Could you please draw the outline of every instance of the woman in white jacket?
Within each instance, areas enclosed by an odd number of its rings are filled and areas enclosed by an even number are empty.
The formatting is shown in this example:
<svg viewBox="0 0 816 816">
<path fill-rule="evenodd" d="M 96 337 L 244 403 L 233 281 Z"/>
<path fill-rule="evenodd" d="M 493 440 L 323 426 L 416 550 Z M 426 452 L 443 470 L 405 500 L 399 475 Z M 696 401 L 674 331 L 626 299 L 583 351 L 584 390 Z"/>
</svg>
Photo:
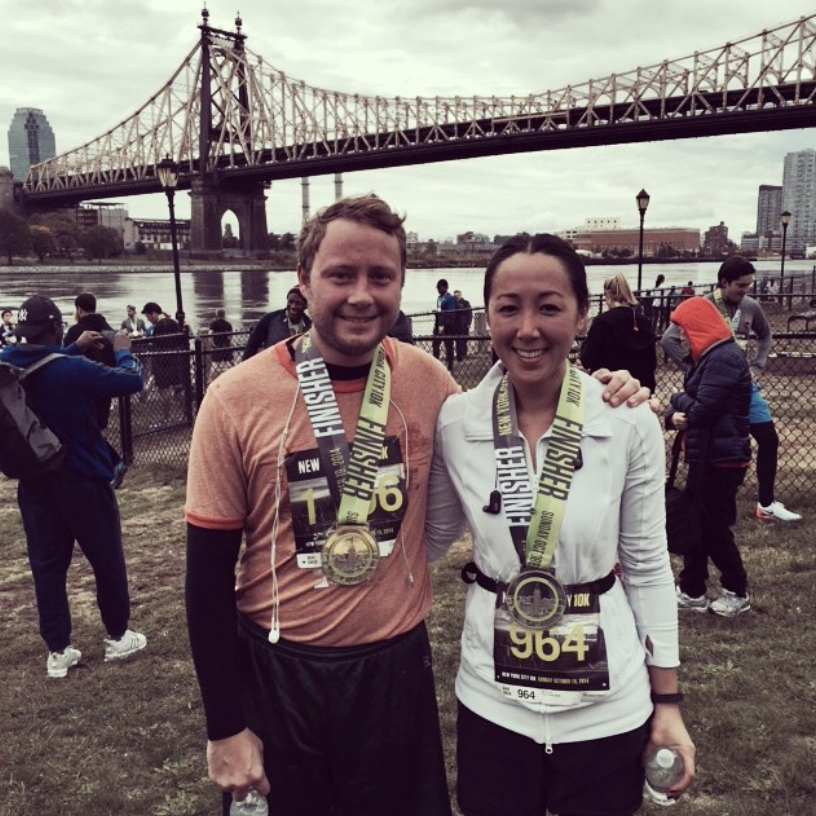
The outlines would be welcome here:
<svg viewBox="0 0 816 816">
<path fill-rule="evenodd" d="M 438 419 L 426 531 L 430 558 L 441 556 L 467 523 L 473 533 L 474 561 L 462 571 L 469 588 L 456 689 L 458 700 L 458 801 L 465 816 L 541 816 L 545 813 L 622 816 L 636 812 L 642 802 L 644 750 L 652 746 L 672 746 L 683 756 L 685 772 L 670 794 L 679 797 L 694 777 L 694 748 L 680 714 L 676 669 L 679 664 L 676 601 L 664 530 L 664 446 L 658 421 L 646 405 L 616 411 L 603 401 L 601 385 L 568 365 L 567 356 L 589 310 L 584 264 L 568 244 L 552 236 L 516 236 L 497 251 L 486 268 L 484 295 L 492 342 L 499 360 L 476 389 L 448 398 Z"/>
</svg>

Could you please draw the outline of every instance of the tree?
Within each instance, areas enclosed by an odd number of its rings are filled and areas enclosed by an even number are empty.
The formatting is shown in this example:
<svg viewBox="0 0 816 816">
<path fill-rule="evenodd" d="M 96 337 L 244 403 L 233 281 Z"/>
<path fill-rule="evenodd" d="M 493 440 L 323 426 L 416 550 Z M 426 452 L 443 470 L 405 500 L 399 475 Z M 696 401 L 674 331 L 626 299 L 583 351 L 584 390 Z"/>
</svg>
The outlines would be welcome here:
<svg viewBox="0 0 816 816">
<path fill-rule="evenodd" d="M 41 263 L 44 261 L 45 256 L 57 253 L 57 245 L 53 234 L 48 227 L 36 224 L 29 226 L 33 251 L 36 253 Z"/>
<path fill-rule="evenodd" d="M 107 227 L 97 225 L 81 233 L 80 242 L 87 258 L 91 260 L 111 257 L 120 253 L 122 248 L 122 239 L 116 231 Z"/>
<path fill-rule="evenodd" d="M 62 257 L 70 257 L 79 245 L 79 228 L 75 221 L 60 212 L 52 212 L 33 216 L 30 220 L 31 225 L 39 225 L 49 228 L 54 238 L 58 254 Z"/>
<path fill-rule="evenodd" d="M 8 259 L 8 264 L 12 265 L 12 254 L 27 255 L 31 248 L 31 238 L 28 226 L 25 220 L 8 210 L 0 210 L 0 252 L 6 252 Z"/>
<path fill-rule="evenodd" d="M 231 249 L 238 248 L 240 245 L 239 239 L 233 234 L 231 224 L 227 223 L 225 226 L 224 232 L 222 238 L 222 248 L 227 249 Z"/>
<path fill-rule="evenodd" d="M 285 251 L 291 251 L 295 249 L 295 236 L 291 233 L 287 232 L 281 235 L 279 249 Z"/>
<path fill-rule="evenodd" d="M 268 233 L 268 248 L 272 251 L 276 251 L 280 249 L 280 236 L 274 233 Z"/>
</svg>

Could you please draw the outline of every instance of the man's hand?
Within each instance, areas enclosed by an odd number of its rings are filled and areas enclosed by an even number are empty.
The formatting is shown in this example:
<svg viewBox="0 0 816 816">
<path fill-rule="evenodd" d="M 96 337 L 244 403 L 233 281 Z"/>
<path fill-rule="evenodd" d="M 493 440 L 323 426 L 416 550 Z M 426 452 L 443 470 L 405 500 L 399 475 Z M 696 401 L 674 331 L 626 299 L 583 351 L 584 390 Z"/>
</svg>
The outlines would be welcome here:
<svg viewBox="0 0 816 816">
<path fill-rule="evenodd" d="M 243 800 L 251 787 L 263 796 L 268 796 L 270 786 L 263 767 L 263 747 L 261 741 L 250 729 L 246 728 L 238 734 L 221 740 L 207 741 L 207 758 L 209 779 L 225 791 L 232 792 L 234 799 Z"/>
<path fill-rule="evenodd" d="M 123 349 L 130 350 L 132 346 L 131 338 L 127 330 L 123 329 L 116 333 L 113 344 L 114 352 Z"/>
<path fill-rule="evenodd" d="M 696 771 L 695 766 L 696 749 L 687 731 L 678 707 L 674 706 L 658 705 L 655 709 L 652 722 L 650 739 L 646 753 L 663 746 L 674 748 L 680 755 L 683 761 L 684 771 L 683 775 L 671 789 L 668 794 L 672 798 L 679 798 L 688 788 L 694 780 Z"/>
<path fill-rule="evenodd" d="M 683 412 L 674 412 L 671 416 L 671 423 L 674 428 L 679 431 L 686 430 L 688 427 L 688 423 L 687 414 Z"/>
<path fill-rule="evenodd" d="M 602 395 L 604 400 L 608 402 L 615 408 L 625 401 L 628 407 L 634 407 L 648 400 L 651 394 L 650 389 L 641 386 L 639 380 L 635 378 L 626 370 L 611 372 L 606 368 L 596 370 L 592 376 L 607 386 Z"/>
<path fill-rule="evenodd" d="M 89 331 L 87 330 L 82 332 L 75 342 L 80 349 L 84 350 L 93 346 L 97 348 L 102 348 L 103 344 L 103 337 L 101 333 L 94 331 Z"/>
</svg>

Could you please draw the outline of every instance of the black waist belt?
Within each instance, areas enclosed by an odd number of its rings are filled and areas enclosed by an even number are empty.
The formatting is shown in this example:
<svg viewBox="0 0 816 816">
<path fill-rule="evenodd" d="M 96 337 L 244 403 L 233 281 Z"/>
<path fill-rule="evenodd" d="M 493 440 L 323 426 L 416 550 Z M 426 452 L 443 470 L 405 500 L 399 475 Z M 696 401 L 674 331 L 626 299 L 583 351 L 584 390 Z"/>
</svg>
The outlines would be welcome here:
<svg viewBox="0 0 816 816">
<path fill-rule="evenodd" d="M 468 584 L 476 583 L 485 590 L 495 593 L 502 599 L 508 584 L 497 581 L 484 574 L 474 562 L 468 562 L 462 569 L 461 574 L 463 581 Z M 603 594 L 612 588 L 615 582 L 615 575 L 614 570 L 604 577 L 591 582 L 565 585 L 564 589 L 568 594 L 585 593 Z"/>
</svg>

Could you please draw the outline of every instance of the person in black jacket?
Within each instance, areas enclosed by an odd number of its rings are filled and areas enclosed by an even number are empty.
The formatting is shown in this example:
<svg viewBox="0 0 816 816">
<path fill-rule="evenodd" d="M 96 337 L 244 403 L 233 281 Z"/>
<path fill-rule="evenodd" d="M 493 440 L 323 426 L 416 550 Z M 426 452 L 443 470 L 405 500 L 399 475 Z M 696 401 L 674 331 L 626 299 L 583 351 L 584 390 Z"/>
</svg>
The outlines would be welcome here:
<svg viewBox="0 0 816 816">
<path fill-rule="evenodd" d="M 594 318 L 580 352 L 581 365 L 590 373 L 602 367 L 611 370 L 625 369 L 653 392 L 655 388 L 656 350 L 656 336 L 650 322 L 638 311 L 638 302 L 632 293 L 623 274 L 619 273 L 604 282 L 604 295 L 609 310 Z"/>
<path fill-rule="evenodd" d="M 671 314 L 671 321 L 681 329 L 690 346 L 692 362 L 683 393 L 673 394 L 666 416 L 667 426 L 686 433 L 685 458 L 689 466 L 688 489 L 697 496 L 702 517 L 702 534 L 699 548 L 685 556 L 677 593 L 679 609 L 703 612 L 709 610 L 724 617 L 734 617 L 750 609 L 746 572 L 731 529 L 736 519 L 736 495 L 751 459 L 749 432 L 749 409 L 751 397 L 751 376 L 745 356 L 734 340 L 733 334 L 714 304 L 701 296 L 683 301 Z M 710 604 L 706 594 L 707 564 L 709 557 L 720 572 L 722 593 Z"/>
<path fill-rule="evenodd" d="M 307 302 L 298 287 L 293 287 L 287 294 L 287 304 L 286 308 L 267 313 L 258 323 L 252 331 L 243 355 L 243 360 L 249 359 L 262 349 L 269 348 L 282 340 L 294 335 L 306 332 L 311 328 L 311 320 L 305 313 Z"/>
</svg>

